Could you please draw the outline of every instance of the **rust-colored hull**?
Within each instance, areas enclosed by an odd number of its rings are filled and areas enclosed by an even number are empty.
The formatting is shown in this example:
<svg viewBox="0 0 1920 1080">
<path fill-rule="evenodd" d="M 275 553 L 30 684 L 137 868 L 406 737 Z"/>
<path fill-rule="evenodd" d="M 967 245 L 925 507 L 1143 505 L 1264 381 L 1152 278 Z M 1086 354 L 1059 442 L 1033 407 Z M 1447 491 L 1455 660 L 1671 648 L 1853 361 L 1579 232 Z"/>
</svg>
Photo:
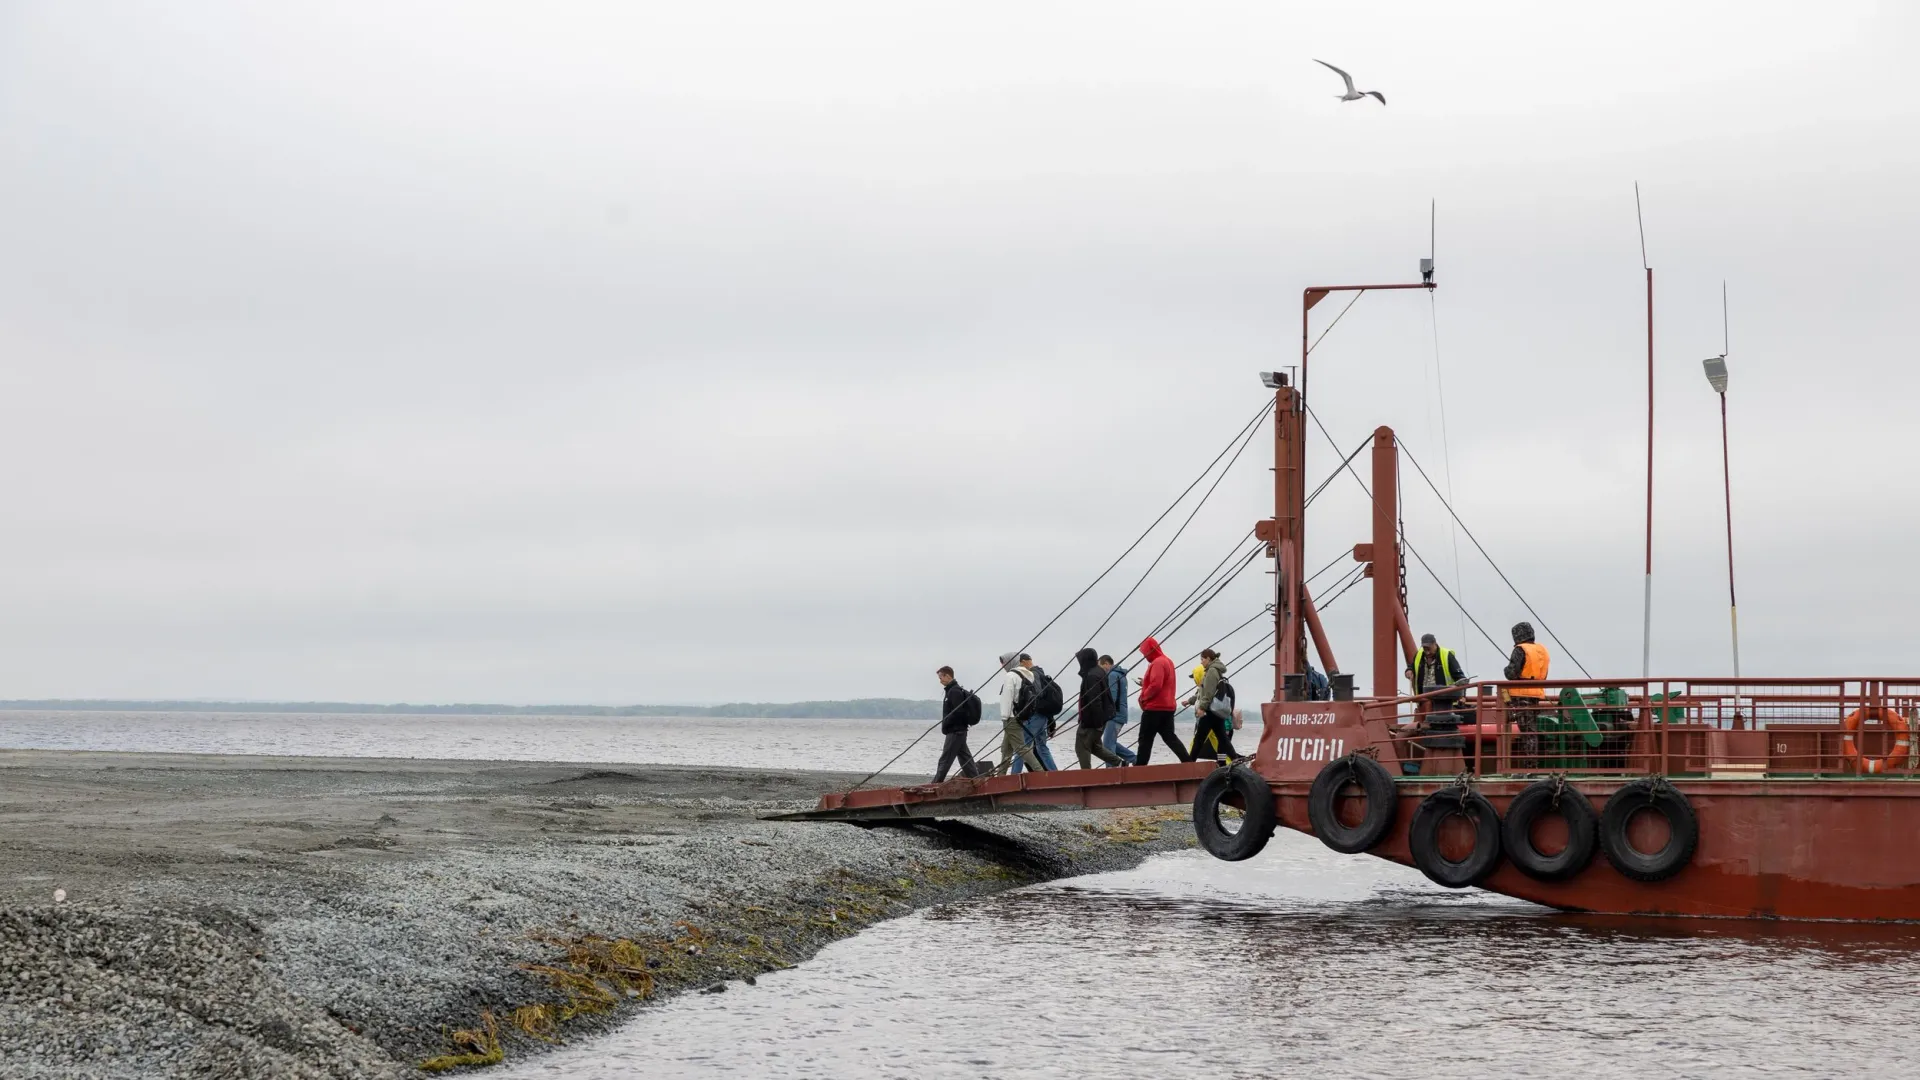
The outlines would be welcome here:
<svg viewBox="0 0 1920 1080">
<path fill-rule="evenodd" d="M 1909 780 L 1680 780 L 1672 782 L 1692 802 L 1701 835 L 1692 863 L 1668 880 L 1647 884 L 1619 875 L 1601 855 L 1569 882 L 1539 882 L 1504 862 L 1480 887 L 1562 910 L 1624 915 L 1855 921 L 1920 921 L 1920 784 Z M 795 817 L 866 822 L 891 822 L 1015 811 L 1188 805 L 1211 763 L 1018 775 L 901 789 L 874 789 L 824 796 L 817 810 Z M 1418 803 L 1447 780 L 1401 782 L 1396 825 L 1370 854 L 1412 866 L 1406 831 Z M 1281 826 L 1312 834 L 1306 806 L 1310 780 L 1271 781 Z M 1474 784 L 1504 814 L 1510 800 L 1532 780 L 1489 778 Z M 1600 808 L 1621 779 L 1572 781 Z"/>
<path fill-rule="evenodd" d="M 1856 921 L 1920 921 L 1920 785 L 1903 781 L 1679 781 L 1673 783 L 1691 802 L 1699 822 L 1700 840 L 1692 863 L 1668 880 L 1647 884 L 1620 875 L 1600 855 L 1580 874 L 1566 882 L 1538 882 L 1504 862 L 1480 887 L 1563 910 L 1611 914 Z M 1406 829 L 1420 800 L 1444 783 L 1401 785 L 1399 816 L 1387 837 L 1371 854 L 1412 866 Z M 1306 783 L 1274 785 L 1281 824 L 1309 834 Z M 1492 780 L 1475 785 L 1504 815 L 1511 798 L 1529 782 Z M 1576 783 L 1598 808 L 1618 783 Z"/>
</svg>

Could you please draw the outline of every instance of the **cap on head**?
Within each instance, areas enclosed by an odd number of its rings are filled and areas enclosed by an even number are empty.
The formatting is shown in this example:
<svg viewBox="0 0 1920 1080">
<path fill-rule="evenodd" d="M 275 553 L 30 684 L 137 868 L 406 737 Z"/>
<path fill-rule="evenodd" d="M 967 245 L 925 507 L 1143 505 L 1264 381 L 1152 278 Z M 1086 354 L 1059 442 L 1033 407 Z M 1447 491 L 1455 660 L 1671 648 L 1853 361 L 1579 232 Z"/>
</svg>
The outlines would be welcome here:
<svg viewBox="0 0 1920 1080">
<path fill-rule="evenodd" d="M 1422 647 L 1429 646 L 1437 646 L 1437 638 L 1432 633 L 1422 634 L 1421 641 Z"/>
</svg>

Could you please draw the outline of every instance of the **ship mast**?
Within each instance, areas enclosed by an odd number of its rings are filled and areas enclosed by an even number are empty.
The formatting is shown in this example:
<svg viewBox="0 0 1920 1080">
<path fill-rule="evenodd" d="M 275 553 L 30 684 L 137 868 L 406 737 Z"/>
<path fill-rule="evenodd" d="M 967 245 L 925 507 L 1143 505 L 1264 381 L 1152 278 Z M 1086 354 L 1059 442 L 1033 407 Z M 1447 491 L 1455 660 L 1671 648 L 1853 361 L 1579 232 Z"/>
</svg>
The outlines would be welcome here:
<svg viewBox="0 0 1920 1080">
<path fill-rule="evenodd" d="M 1303 581 L 1305 532 L 1307 391 L 1310 352 L 1310 311 L 1331 293 L 1434 289 L 1432 259 L 1422 260 L 1423 281 L 1416 283 L 1320 286 L 1308 287 L 1303 294 L 1301 350 L 1297 389 L 1282 372 L 1263 373 L 1263 381 L 1275 391 L 1275 517 L 1262 531 L 1276 564 L 1274 700 L 1284 700 L 1290 676 L 1297 684 L 1307 665 L 1309 631 L 1330 676 L 1335 669 L 1332 653 Z M 1373 524 L 1373 557 L 1376 563 L 1374 636 L 1375 696 L 1393 696 L 1398 684 L 1397 663 L 1388 657 L 1406 621 L 1399 597 L 1399 546 L 1392 502 L 1380 504 L 1381 489 L 1375 483 L 1375 518 L 1387 514 L 1387 525 Z M 1379 476 L 1383 434 L 1388 459 L 1398 456 L 1389 429 L 1376 431 L 1375 474 Z M 1391 611 L 1383 614 L 1383 590 L 1392 590 Z M 1391 542 L 1383 553 L 1379 540 L 1384 536 Z"/>
</svg>

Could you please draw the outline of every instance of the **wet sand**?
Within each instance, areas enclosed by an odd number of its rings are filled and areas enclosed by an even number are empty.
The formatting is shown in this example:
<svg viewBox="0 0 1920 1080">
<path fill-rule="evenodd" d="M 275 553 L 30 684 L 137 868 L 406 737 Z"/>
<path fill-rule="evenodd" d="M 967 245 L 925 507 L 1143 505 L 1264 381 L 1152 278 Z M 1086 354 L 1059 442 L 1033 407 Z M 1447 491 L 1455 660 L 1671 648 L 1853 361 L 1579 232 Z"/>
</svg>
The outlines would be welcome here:
<svg viewBox="0 0 1920 1080">
<path fill-rule="evenodd" d="M 1192 840 L 1181 813 L 1046 813 L 913 829 L 761 821 L 762 814 L 809 807 L 821 792 L 847 787 L 858 774 L 676 766 L 0 751 L 0 1002 L 0 1074 L 11 1076 L 399 1076 L 427 1063 L 450 1067 L 527 1054 L 622 1023 L 647 1002 L 792 964 L 858 928 L 917 908 L 1062 876 L 1116 869 Z"/>
</svg>

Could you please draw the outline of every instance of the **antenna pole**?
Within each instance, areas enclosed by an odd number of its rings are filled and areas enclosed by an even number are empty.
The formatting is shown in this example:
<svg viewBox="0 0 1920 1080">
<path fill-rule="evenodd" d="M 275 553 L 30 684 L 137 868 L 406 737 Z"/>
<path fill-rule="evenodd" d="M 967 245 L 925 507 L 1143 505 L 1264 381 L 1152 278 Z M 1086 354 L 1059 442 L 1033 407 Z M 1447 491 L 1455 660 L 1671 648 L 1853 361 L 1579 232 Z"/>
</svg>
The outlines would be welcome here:
<svg viewBox="0 0 1920 1080">
<path fill-rule="evenodd" d="M 1733 529 L 1731 510 L 1730 458 L 1728 445 L 1727 398 L 1723 389 L 1719 395 L 1723 445 L 1723 477 L 1727 535 L 1731 640 L 1733 657 L 1733 670 L 1735 679 L 1740 679 L 1740 666 L 1737 621 L 1737 595 L 1735 589 Z M 1723 358 L 1728 349 L 1726 284 L 1723 280 Z"/>
<path fill-rule="evenodd" d="M 1635 182 L 1636 208 L 1646 285 L 1647 339 L 1647 461 L 1645 535 L 1645 569 L 1643 603 L 1643 679 L 1650 678 L 1651 597 L 1653 578 L 1653 495 L 1654 467 L 1654 382 L 1653 273 L 1647 260 L 1645 244 L 1644 220 L 1641 208 L 1639 185 Z"/>
</svg>

